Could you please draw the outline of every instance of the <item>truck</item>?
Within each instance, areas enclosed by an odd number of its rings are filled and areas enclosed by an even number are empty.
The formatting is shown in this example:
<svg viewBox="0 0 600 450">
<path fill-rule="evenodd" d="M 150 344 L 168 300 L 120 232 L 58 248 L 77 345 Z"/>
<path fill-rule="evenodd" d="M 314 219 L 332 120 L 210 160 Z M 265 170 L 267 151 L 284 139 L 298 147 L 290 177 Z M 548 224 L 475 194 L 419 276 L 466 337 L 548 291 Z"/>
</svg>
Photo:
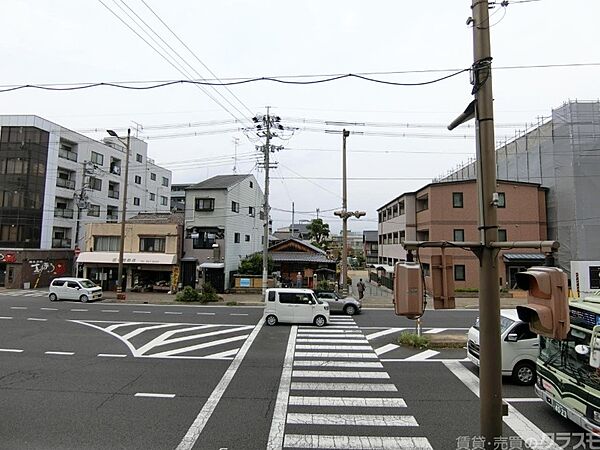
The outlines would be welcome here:
<svg viewBox="0 0 600 450">
<path fill-rule="evenodd" d="M 600 296 L 593 296 L 580 299 L 570 299 L 569 308 L 570 330 L 565 341 L 540 336 L 539 354 L 536 362 L 537 370 L 535 389 L 536 394 L 557 413 L 574 422 L 588 432 L 596 436 L 600 435 Z"/>
</svg>

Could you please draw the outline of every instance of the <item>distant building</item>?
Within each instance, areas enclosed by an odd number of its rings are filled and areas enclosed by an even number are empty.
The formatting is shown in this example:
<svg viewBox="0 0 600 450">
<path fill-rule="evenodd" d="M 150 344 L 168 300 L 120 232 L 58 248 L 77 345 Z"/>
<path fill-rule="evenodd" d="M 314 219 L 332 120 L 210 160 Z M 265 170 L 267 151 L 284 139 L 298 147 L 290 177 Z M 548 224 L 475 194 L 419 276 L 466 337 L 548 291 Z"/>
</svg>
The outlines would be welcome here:
<svg viewBox="0 0 600 450">
<path fill-rule="evenodd" d="M 170 203 L 170 208 L 172 212 L 185 212 L 185 189 L 193 185 L 188 183 L 186 184 L 171 184 Z"/>
<path fill-rule="evenodd" d="M 367 266 L 371 265 L 375 265 L 379 262 L 378 255 L 378 230 L 364 230 L 363 233 L 363 250 L 365 259 L 365 263 Z"/>
<path fill-rule="evenodd" d="M 308 241 L 310 233 L 307 228 L 307 223 L 298 223 L 296 224 L 291 224 L 287 227 L 280 228 L 276 230 L 273 234 L 274 237 L 279 240 L 294 239 L 304 240 Z"/>
</svg>

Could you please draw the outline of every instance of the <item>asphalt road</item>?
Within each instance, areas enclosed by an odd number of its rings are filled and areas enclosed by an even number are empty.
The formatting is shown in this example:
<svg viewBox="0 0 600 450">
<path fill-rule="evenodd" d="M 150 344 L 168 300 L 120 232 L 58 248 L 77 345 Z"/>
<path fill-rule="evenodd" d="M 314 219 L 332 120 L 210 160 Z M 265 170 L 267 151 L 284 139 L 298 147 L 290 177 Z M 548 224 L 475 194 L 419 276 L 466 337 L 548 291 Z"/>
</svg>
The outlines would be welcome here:
<svg viewBox="0 0 600 450">
<path fill-rule="evenodd" d="M 474 448 L 479 434 L 479 405 L 476 368 L 464 360 L 464 349 L 425 351 L 395 347 L 396 335 L 415 324 L 386 310 L 369 310 L 351 318 L 333 315 L 334 323 L 320 331 L 311 326 L 261 327 L 261 307 L 203 307 L 61 302 L 51 303 L 44 297 L 9 297 L 0 292 L 0 449 L 171 448 L 219 449 L 310 448 L 326 445 L 347 448 L 359 441 L 363 448 L 426 448 L 445 449 Z M 571 433 L 554 436 L 559 445 L 571 440 L 569 448 L 600 448 L 578 444 L 581 431 L 536 399 L 532 388 L 516 386 L 505 380 L 504 396 L 514 408 L 504 426 L 504 435 L 515 449 L 521 440 L 539 438 L 544 433 Z M 474 321 L 477 311 L 428 311 L 423 321 L 423 332 L 431 334 L 464 333 Z"/>
</svg>

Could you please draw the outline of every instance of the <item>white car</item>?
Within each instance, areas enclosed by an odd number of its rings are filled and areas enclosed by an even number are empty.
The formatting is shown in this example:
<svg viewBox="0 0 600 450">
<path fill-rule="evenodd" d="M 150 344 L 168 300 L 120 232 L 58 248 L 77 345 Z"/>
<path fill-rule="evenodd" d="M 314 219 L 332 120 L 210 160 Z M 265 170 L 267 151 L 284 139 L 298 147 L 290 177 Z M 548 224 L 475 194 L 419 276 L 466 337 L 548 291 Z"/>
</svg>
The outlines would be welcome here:
<svg viewBox="0 0 600 450">
<path fill-rule="evenodd" d="M 309 289 L 276 288 L 274 289 L 267 289 L 265 296 L 265 302 L 264 317 L 268 326 L 275 326 L 278 322 L 293 323 L 312 323 L 319 327 L 321 327 L 329 323 L 330 315 L 329 307 L 327 303 L 316 298 L 313 291 Z"/>
<path fill-rule="evenodd" d="M 90 300 L 102 299 L 102 288 L 98 286 L 89 279 L 82 278 L 60 277 L 62 278 L 57 278 L 52 281 L 49 288 L 49 297 L 50 301 L 65 300 L 78 300 L 84 303 Z"/>
<path fill-rule="evenodd" d="M 539 352 L 539 338 L 535 333 L 531 332 L 527 323 L 521 321 L 518 317 L 516 310 L 502 309 L 500 321 L 501 331 L 502 366 L 502 375 L 511 376 L 515 383 L 523 385 L 531 385 L 535 383 L 536 377 L 536 367 L 535 362 Z M 467 355 L 470 361 L 479 366 L 480 341 L 479 336 L 479 317 L 475 324 L 468 332 Z"/>
</svg>

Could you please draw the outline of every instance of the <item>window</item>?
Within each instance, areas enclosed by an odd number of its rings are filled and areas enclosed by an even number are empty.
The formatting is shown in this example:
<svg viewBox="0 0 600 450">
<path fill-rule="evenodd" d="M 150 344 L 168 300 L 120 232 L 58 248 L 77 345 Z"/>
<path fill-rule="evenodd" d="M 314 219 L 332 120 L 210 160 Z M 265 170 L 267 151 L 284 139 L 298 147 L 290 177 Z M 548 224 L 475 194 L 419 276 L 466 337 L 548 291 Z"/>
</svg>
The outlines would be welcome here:
<svg viewBox="0 0 600 450">
<path fill-rule="evenodd" d="M 150 178 L 152 181 L 156 181 L 156 173 L 151 172 L 150 174 Z"/>
<path fill-rule="evenodd" d="M 400 231 L 399 233 L 399 237 L 400 243 L 403 243 L 405 240 L 406 232 L 404 231 Z M 376 249 L 376 246 L 375 247 Z"/>
<path fill-rule="evenodd" d="M 120 186 L 119 183 L 111 182 L 109 180 L 108 191 L 108 197 L 116 199 L 120 198 L 119 197 L 119 190 Z"/>
<path fill-rule="evenodd" d="M 498 229 L 498 241 L 501 242 L 506 242 L 507 240 L 507 230 L 505 229 Z"/>
<path fill-rule="evenodd" d="M 216 234 L 212 232 L 207 231 L 203 231 L 195 232 L 192 230 L 188 230 L 187 238 L 192 238 L 193 249 L 211 249 L 216 240 Z"/>
<path fill-rule="evenodd" d="M 140 206 L 140 198 L 136 197 L 134 197 L 133 202 L 134 206 Z"/>
<path fill-rule="evenodd" d="M 464 229 L 454 229 L 453 234 L 453 241 L 456 241 L 460 242 L 464 241 Z"/>
<path fill-rule="evenodd" d="M 98 205 L 91 204 L 88 206 L 87 215 L 90 216 L 95 217 L 99 217 L 100 215 L 100 206 Z"/>
<path fill-rule="evenodd" d="M 94 251 L 119 251 L 120 243 L 120 236 L 94 236 Z"/>
<path fill-rule="evenodd" d="M 268 300 L 269 302 L 273 302 L 275 301 L 275 297 L 276 295 L 275 291 L 269 291 L 268 296 Z"/>
<path fill-rule="evenodd" d="M 234 243 L 240 243 L 240 233 L 234 233 Z"/>
<path fill-rule="evenodd" d="M 143 161 L 143 156 L 140 154 L 136 154 L 136 161 L 140 163 L 144 162 Z"/>
<path fill-rule="evenodd" d="M 600 267 L 598 266 L 589 266 L 589 271 L 590 289 L 600 289 Z"/>
<path fill-rule="evenodd" d="M 118 175 L 122 174 L 121 173 L 121 160 L 113 157 L 111 157 L 110 160 L 110 170 L 109 168 L 110 173 Z"/>
<path fill-rule="evenodd" d="M 64 143 L 61 143 L 59 149 L 59 157 L 67 159 L 73 161 L 77 161 L 77 153 L 74 151 L 72 146 Z"/>
<path fill-rule="evenodd" d="M 394 218 L 398 216 L 398 206 L 397 204 L 392 207 L 392 217 L 394 217 Z"/>
<path fill-rule="evenodd" d="M 214 209 L 214 202 L 215 202 L 214 198 L 195 198 L 195 211 L 213 211 Z"/>
<path fill-rule="evenodd" d="M 260 210 L 262 211 L 259 211 L 259 219 L 261 220 L 265 220 L 265 216 L 264 211 Z"/>
<path fill-rule="evenodd" d="M 134 180 L 135 184 L 141 184 L 142 180 L 141 176 L 137 175 L 136 174 Z"/>
<path fill-rule="evenodd" d="M 393 244 L 398 244 L 399 233 L 398 232 L 394 232 L 393 235 Z"/>
<path fill-rule="evenodd" d="M 90 157 L 91 162 L 99 166 L 101 166 L 103 165 L 104 155 L 101 154 L 93 151 L 91 153 L 91 159 Z"/>
<path fill-rule="evenodd" d="M 463 198 L 463 193 L 461 192 L 454 192 L 452 195 L 453 207 L 456 208 L 462 208 L 464 207 Z"/>
<path fill-rule="evenodd" d="M 169 179 L 166 177 L 162 177 L 162 186 L 168 187 L 169 185 Z"/>
<path fill-rule="evenodd" d="M 500 208 L 505 208 L 506 205 L 505 194 L 504 192 L 498 192 L 498 200 L 497 207 Z"/>
<path fill-rule="evenodd" d="M 404 201 L 400 201 L 402 202 L 399 202 L 399 215 L 401 216 L 405 214 L 405 205 Z"/>
<path fill-rule="evenodd" d="M 156 196 L 157 195 L 153 193 L 149 193 L 149 200 L 151 201 L 155 201 Z"/>
<path fill-rule="evenodd" d="M 253 188 L 253 183 L 251 180 L 249 183 L 249 187 L 252 188 Z"/>
<path fill-rule="evenodd" d="M 245 235 L 245 242 L 250 242 L 250 235 Z"/>
<path fill-rule="evenodd" d="M 234 212 L 239 213 L 239 203 L 232 201 L 231 204 L 231 210 Z"/>
<path fill-rule="evenodd" d="M 279 299 L 280 303 L 285 304 L 310 304 L 313 299 L 312 295 L 308 294 L 292 293 L 283 292 L 279 292 Z"/>
<path fill-rule="evenodd" d="M 378 214 L 378 219 L 379 223 L 382 223 L 383 221 L 383 214 L 384 213 L 380 212 Z"/>
<path fill-rule="evenodd" d="M 165 237 L 144 237 L 140 239 L 140 252 L 160 252 L 165 253 Z"/>
<path fill-rule="evenodd" d="M 454 280 L 457 281 L 466 281 L 465 265 L 454 265 Z"/>
<path fill-rule="evenodd" d="M 108 205 L 107 208 L 107 222 L 112 223 L 112 222 L 116 222 L 118 219 L 118 208 L 115 206 Z"/>
<path fill-rule="evenodd" d="M 94 177 L 90 177 L 89 180 L 89 187 L 94 190 L 101 191 L 102 189 L 102 180 Z"/>
<path fill-rule="evenodd" d="M 255 208 L 251 206 L 249 208 L 249 213 L 248 211 L 249 216 L 254 217 L 255 217 Z"/>
<path fill-rule="evenodd" d="M 168 204 L 168 198 L 165 196 L 161 196 L 160 199 L 161 201 L 160 202 L 162 206 L 167 206 Z"/>
<path fill-rule="evenodd" d="M 416 211 L 419 212 L 426 210 L 428 210 L 428 196 L 426 195 L 420 198 L 417 198 L 416 203 Z"/>
</svg>

